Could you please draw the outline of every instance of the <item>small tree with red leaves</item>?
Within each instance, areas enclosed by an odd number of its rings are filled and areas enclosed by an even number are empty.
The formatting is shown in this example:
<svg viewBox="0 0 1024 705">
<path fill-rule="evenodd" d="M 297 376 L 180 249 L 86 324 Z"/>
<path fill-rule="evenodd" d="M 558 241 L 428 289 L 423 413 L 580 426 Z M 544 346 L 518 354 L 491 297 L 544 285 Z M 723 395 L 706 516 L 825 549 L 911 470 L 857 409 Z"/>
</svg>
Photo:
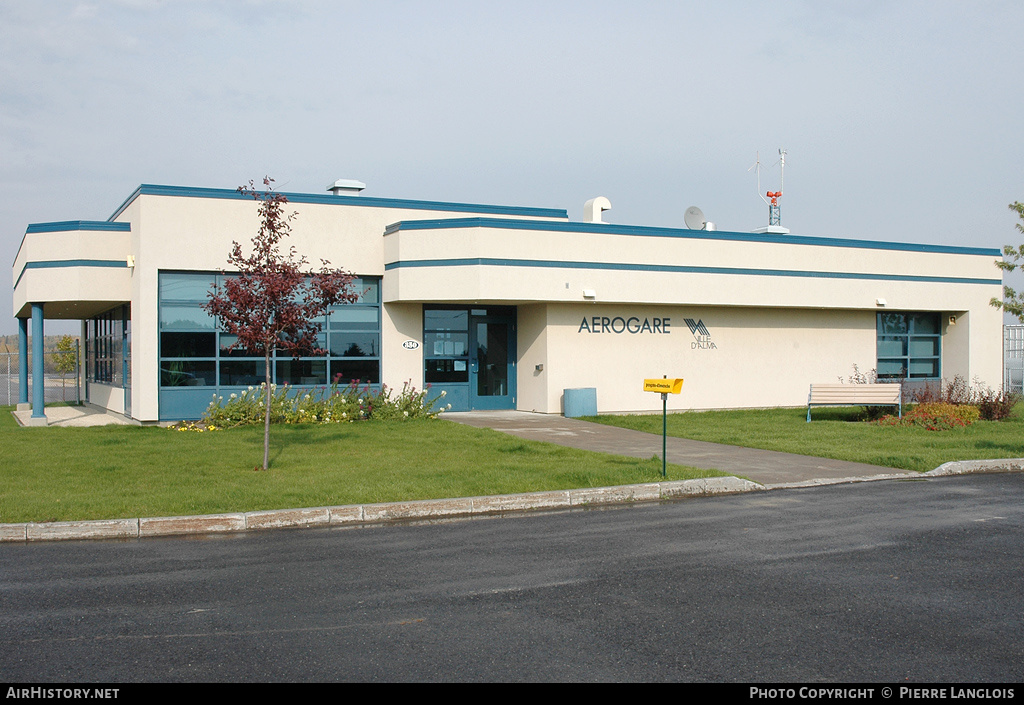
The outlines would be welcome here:
<svg viewBox="0 0 1024 705">
<path fill-rule="evenodd" d="M 234 242 L 227 264 L 239 274 L 225 280 L 210 293 L 204 309 L 217 319 L 225 332 L 237 336 L 237 341 L 227 349 L 239 349 L 264 356 L 266 381 L 264 390 L 265 424 L 263 470 L 269 468 L 269 433 L 271 413 L 271 358 L 275 348 L 297 357 L 306 354 L 324 354 L 316 342 L 322 326 L 315 320 L 325 315 L 331 305 L 356 302 L 359 294 L 352 289 L 354 275 L 330 267 L 328 262 L 322 259 L 319 271 L 304 271 L 308 261 L 292 247 L 282 253 L 280 242 L 291 233 L 291 222 L 297 214 L 283 211 L 288 198 L 272 189 L 273 179 L 264 177 L 264 191 L 257 191 L 253 181 L 237 189 L 240 193 L 251 196 L 259 203 L 260 228 L 252 240 L 252 253 L 245 257 L 239 242 Z"/>
</svg>

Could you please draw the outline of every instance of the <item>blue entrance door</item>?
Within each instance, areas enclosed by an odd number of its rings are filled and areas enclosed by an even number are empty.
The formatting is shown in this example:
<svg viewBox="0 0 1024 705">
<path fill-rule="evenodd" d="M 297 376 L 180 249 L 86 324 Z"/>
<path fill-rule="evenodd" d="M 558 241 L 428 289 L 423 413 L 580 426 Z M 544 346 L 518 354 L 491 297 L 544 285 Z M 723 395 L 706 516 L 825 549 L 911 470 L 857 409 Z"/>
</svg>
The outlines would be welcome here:
<svg viewBox="0 0 1024 705">
<path fill-rule="evenodd" d="M 470 315 L 471 356 L 470 361 L 470 409 L 515 409 L 515 322 L 509 317 Z"/>
<path fill-rule="evenodd" d="M 453 306 L 425 306 L 424 311 L 424 382 L 431 385 L 431 397 L 444 395 L 444 405 L 451 404 L 451 411 L 467 411 L 473 409 L 514 409 L 516 401 L 516 311 L 514 307 L 495 307 L 477 308 Z"/>
</svg>

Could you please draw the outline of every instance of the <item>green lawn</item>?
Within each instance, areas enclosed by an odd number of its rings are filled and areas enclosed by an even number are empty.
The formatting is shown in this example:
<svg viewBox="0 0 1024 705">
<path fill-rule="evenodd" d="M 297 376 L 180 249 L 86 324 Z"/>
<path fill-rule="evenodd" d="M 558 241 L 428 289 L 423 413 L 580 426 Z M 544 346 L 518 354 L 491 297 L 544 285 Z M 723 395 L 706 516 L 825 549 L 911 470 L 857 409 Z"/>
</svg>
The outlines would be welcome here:
<svg viewBox="0 0 1024 705">
<path fill-rule="evenodd" d="M 253 427 L 202 433 L 173 431 L 165 428 L 124 426 L 84 428 L 19 428 L 8 407 L 0 410 L 0 523 L 184 515 L 484 495 L 627 484 L 661 480 L 661 463 L 576 450 L 543 443 L 525 441 L 499 433 L 443 421 L 368 422 L 325 426 L 275 426 L 271 432 L 271 470 L 253 471 L 262 462 L 262 428 Z M 669 480 L 722 475 L 716 472 L 668 465 Z"/>
<path fill-rule="evenodd" d="M 1016 407 L 1010 418 L 999 422 L 978 421 L 966 428 L 937 432 L 915 427 L 890 427 L 860 420 L 864 409 L 854 407 L 814 409 L 811 422 L 806 424 L 806 408 L 692 412 L 669 414 L 667 424 L 668 434 L 677 437 L 867 463 L 917 471 L 928 471 L 946 462 L 956 460 L 1024 457 L 1024 403 Z M 662 415 L 642 415 L 589 417 L 585 420 L 658 434 L 662 433 Z"/>
</svg>

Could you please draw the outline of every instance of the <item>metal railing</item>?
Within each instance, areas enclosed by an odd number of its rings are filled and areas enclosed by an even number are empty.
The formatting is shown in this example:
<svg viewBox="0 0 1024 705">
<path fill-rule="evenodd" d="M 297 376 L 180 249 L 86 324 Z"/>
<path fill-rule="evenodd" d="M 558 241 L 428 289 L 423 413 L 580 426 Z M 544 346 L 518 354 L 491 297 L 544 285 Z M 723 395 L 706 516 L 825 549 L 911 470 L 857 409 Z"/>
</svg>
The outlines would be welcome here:
<svg viewBox="0 0 1024 705">
<path fill-rule="evenodd" d="M 80 375 L 81 367 L 78 351 L 57 352 L 59 351 L 44 352 L 44 403 L 59 402 L 80 403 L 82 399 L 82 388 Z M 19 402 L 19 353 L 15 352 L 0 353 L 0 378 L 4 379 L 0 387 L 0 403 L 12 405 Z M 32 354 L 28 354 L 28 368 L 29 402 L 32 397 Z"/>
</svg>

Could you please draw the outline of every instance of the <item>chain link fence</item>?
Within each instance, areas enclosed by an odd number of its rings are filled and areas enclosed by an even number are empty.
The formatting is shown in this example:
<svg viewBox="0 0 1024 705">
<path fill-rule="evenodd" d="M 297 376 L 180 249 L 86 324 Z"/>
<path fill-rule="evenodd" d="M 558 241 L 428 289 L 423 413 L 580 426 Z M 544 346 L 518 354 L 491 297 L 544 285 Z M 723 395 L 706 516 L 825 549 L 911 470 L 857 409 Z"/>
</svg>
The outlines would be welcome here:
<svg viewBox="0 0 1024 705">
<path fill-rule="evenodd" d="M 44 353 L 44 403 L 59 402 L 80 403 L 82 398 L 79 354 L 77 350 L 65 352 L 52 351 Z M 0 377 L 4 381 L 0 386 L 0 403 L 13 406 L 19 402 L 19 353 L 15 352 L 0 353 Z M 32 353 L 28 354 L 28 401 L 32 401 Z"/>
</svg>

